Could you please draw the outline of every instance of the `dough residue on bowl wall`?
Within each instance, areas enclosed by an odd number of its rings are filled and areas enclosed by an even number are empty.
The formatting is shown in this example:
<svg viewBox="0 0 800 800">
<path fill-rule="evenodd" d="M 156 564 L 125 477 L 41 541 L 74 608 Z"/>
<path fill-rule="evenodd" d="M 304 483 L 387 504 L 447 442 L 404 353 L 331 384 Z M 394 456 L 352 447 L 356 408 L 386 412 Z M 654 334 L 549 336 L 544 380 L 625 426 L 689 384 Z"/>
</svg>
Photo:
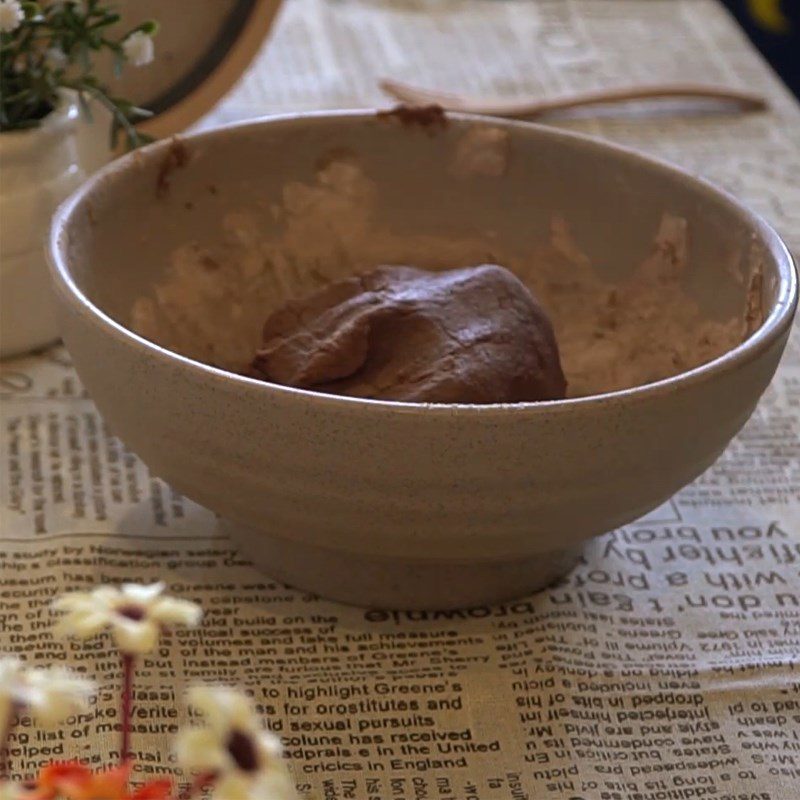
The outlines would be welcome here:
<svg viewBox="0 0 800 800">
<path fill-rule="evenodd" d="M 435 270 L 496 262 L 516 273 L 536 295 L 553 321 L 570 397 L 603 393 L 650 383 L 704 364 L 739 344 L 760 322 L 760 274 L 754 270 L 741 315 L 726 321 L 708 320 L 683 286 L 687 265 L 687 221 L 665 212 L 650 253 L 625 281 L 611 283 L 600 275 L 570 235 L 567 221 L 556 215 L 551 221 L 550 238 L 523 254 L 505 252 L 490 235 L 458 238 L 440 236 L 396 234 L 377 224 L 374 217 L 378 189 L 354 159 L 344 158 L 325 164 L 312 183 L 290 183 L 284 188 L 282 202 L 267 213 L 251 209 L 226 214 L 219 244 L 206 248 L 190 242 L 173 252 L 165 280 L 133 304 L 131 327 L 144 337 L 190 358 L 235 372 L 242 372 L 261 343 L 261 330 L 268 315 L 290 299 L 301 297 L 329 282 L 380 265 L 408 265 Z M 267 235 L 277 220 L 280 233 Z"/>
</svg>

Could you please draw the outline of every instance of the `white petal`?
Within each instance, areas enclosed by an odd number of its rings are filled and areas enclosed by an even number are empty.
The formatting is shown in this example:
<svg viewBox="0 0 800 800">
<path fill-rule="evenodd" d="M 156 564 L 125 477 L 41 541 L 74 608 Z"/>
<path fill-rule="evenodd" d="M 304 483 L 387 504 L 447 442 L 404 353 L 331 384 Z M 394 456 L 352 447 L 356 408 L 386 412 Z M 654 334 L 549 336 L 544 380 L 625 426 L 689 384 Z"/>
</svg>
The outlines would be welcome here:
<svg viewBox="0 0 800 800">
<path fill-rule="evenodd" d="M 256 736 L 256 745 L 259 756 L 259 763 L 266 765 L 277 763 L 281 763 L 283 749 L 280 739 L 269 731 L 261 731 Z"/>
<path fill-rule="evenodd" d="M 260 730 L 260 721 L 256 715 L 251 700 L 244 694 L 231 689 L 226 699 L 228 718 L 232 727 L 242 731 L 251 732 L 256 732 Z"/>
<path fill-rule="evenodd" d="M 212 796 L 213 800 L 274 800 L 270 795 L 263 795 L 256 792 L 259 788 L 256 782 L 251 778 L 247 778 L 241 773 L 230 773 L 222 776 L 214 786 L 213 792 Z"/>
<path fill-rule="evenodd" d="M 87 607 L 92 607 L 95 601 L 91 594 L 83 592 L 73 592 L 58 597 L 53 601 L 52 606 L 53 610 L 58 611 L 66 611 L 81 610 Z"/>
<path fill-rule="evenodd" d="M 23 671 L 23 662 L 18 658 L 14 656 L 5 656 L 0 659 L 0 692 L 12 683 L 19 680 Z"/>
<path fill-rule="evenodd" d="M 38 721 L 46 726 L 51 726 L 63 721 L 67 717 L 76 710 L 75 705 L 68 696 L 49 693 L 41 689 L 29 689 L 25 696 L 25 707 L 27 712 Z"/>
<path fill-rule="evenodd" d="M 281 764 L 279 769 L 273 769 L 260 773 L 254 777 L 249 788 L 249 797 L 253 799 L 260 798 L 269 798 L 269 800 L 297 800 L 295 784 L 285 767 Z"/>
<path fill-rule="evenodd" d="M 68 669 L 56 667 L 49 669 L 39 669 L 29 670 L 26 676 L 26 684 L 21 700 L 36 719 L 47 726 L 62 721 L 71 714 L 86 708 L 89 698 L 93 693 L 95 688 L 92 682 L 77 676 Z"/>
<path fill-rule="evenodd" d="M 94 681 L 86 678 L 69 668 L 65 667 L 56 666 L 45 669 L 38 669 L 33 671 L 33 681 L 37 682 L 42 680 L 46 680 L 50 686 L 75 692 L 86 692 L 91 693 L 96 689 Z"/>
<path fill-rule="evenodd" d="M 194 602 L 168 597 L 163 597 L 155 601 L 149 612 L 151 617 L 165 625 L 180 624 L 192 627 L 198 625 L 202 617 L 202 608 Z"/>
<path fill-rule="evenodd" d="M 26 793 L 23 788 L 19 783 L 8 781 L 0 781 L 0 800 L 19 800 L 24 797 Z"/>
<path fill-rule="evenodd" d="M 189 702 L 205 715 L 210 726 L 221 736 L 226 736 L 233 727 L 245 731 L 256 731 L 259 726 L 250 702 L 246 696 L 232 688 L 217 686 L 196 686 L 189 689 Z"/>
<path fill-rule="evenodd" d="M 91 592 L 92 602 L 97 606 L 104 607 L 110 609 L 114 608 L 122 597 L 122 593 L 117 587 L 100 585 Z"/>
<path fill-rule="evenodd" d="M 121 593 L 122 597 L 121 600 L 131 600 L 138 604 L 145 606 L 149 606 L 166 588 L 164 582 L 157 582 L 150 584 L 137 584 L 131 583 L 123 584 Z"/>
<path fill-rule="evenodd" d="M 215 733 L 207 728 L 195 728 L 182 731 L 178 736 L 176 746 L 178 761 L 184 769 L 197 772 L 220 771 L 227 769 L 230 765 L 230 759 L 223 743 Z"/>
<path fill-rule="evenodd" d="M 90 592 L 75 592 L 66 594 L 58 598 L 53 602 L 52 607 L 56 611 L 88 613 L 113 609 L 120 594 L 115 587 L 101 586 Z"/>
<path fill-rule="evenodd" d="M 18 28 L 24 18 L 24 13 L 18 0 L 0 0 L 0 31 L 8 33 Z"/>
<path fill-rule="evenodd" d="M 104 610 L 95 610 L 87 612 L 73 611 L 55 625 L 53 631 L 56 636 L 75 636 L 79 638 L 89 638 L 97 634 L 112 622 L 109 613 Z"/>
<path fill-rule="evenodd" d="M 133 655 L 151 653 L 158 644 L 160 629 L 157 624 L 147 619 L 140 621 L 130 620 L 117 615 L 113 623 L 113 632 L 114 638 L 120 650 L 124 653 Z"/>
<path fill-rule="evenodd" d="M 141 31 L 136 31 L 130 35 L 123 41 L 122 45 L 125 56 L 134 66 L 143 66 L 153 61 L 154 55 L 154 45 L 151 37 Z"/>
</svg>

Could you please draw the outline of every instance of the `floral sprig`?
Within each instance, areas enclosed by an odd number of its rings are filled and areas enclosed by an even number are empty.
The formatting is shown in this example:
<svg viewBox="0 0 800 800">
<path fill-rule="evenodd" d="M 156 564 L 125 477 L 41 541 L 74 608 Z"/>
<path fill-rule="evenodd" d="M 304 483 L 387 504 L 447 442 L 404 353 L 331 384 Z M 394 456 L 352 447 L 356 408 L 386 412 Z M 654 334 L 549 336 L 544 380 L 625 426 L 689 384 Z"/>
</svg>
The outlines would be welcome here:
<svg viewBox="0 0 800 800">
<path fill-rule="evenodd" d="M 54 723 L 85 707 L 95 685 L 65 668 L 31 669 L 16 657 L 0 657 L 0 800 L 193 800 L 208 788 L 214 800 L 297 800 L 294 784 L 281 756 L 281 741 L 262 726 L 248 697 L 228 687 L 193 687 L 189 693 L 189 703 L 204 715 L 207 725 L 180 729 L 176 745 L 179 764 L 196 776 L 179 791 L 171 779 L 150 780 L 134 788 L 129 784 L 134 766 L 130 748 L 132 688 L 137 659 L 156 649 L 162 634 L 175 625 L 198 626 L 203 610 L 195 603 L 166 595 L 163 582 L 148 585 L 124 584 L 120 587 L 101 586 L 89 592 L 73 592 L 56 599 L 53 609 L 61 615 L 54 629 L 57 635 L 85 639 L 109 631 L 119 651 L 123 668 L 121 699 L 121 743 L 119 764 L 95 771 L 77 761 L 47 764 L 33 781 L 7 781 L 2 759 L 9 733 L 20 715 L 29 714 L 44 723 Z"/>
<path fill-rule="evenodd" d="M 214 800 L 264 800 L 292 800 L 295 796 L 294 785 L 282 759 L 282 747 L 279 739 L 261 726 L 248 698 L 233 690 L 223 687 L 201 687 L 192 688 L 189 693 L 189 703 L 202 712 L 207 720 L 207 726 L 190 728 L 181 732 L 177 741 L 178 760 L 185 769 L 199 773 L 201 783 L 212 783 Z"/>
<path fill-rule="evenodd" d="M 104 0 L 0 0 L 0 131 L 35 127 L 58 105 L 62 89 L 75 91 L 84 114 L 91 118 L 89 99 L 94 99 L 109 111 L 112 117 L 111 144 L 115 148 L 120 132 L 124 133 L 127 146 L 133 148 L 150 139 L 135 128 L 134 122 L 151 115 L 124 98 L 115 96 L 93 73 L 95 54 L 104 51 L 111 53 L 116 74 L 120 74 L 126 63 L 142 67 L 154 58 L 153 37 L 157 31 L 157 24 L 151 20 L 145 21 L 120 37 L 110 32 L 121 18 Z"/>
<path fill-rule="evenodd" d="M 94 684 L 65 668 L 57 667 L 46 669 L 29 668 L 17 657 L 0 657 L 0 778 L 3 771 L 3 756 L 9 735 L 18 717 L 23 714 L 29 715 L 44 725 L 52 725 L 61 721 L 71 714 L 87 708 L 89 699 L 94 693 Z"/>
<path fill-rule="evenodd" d="M 195 603 L 163 595 L 165 586 L 162 582 L 148 585 L 124 584 L 121 588 L 102 586 L 91 592 L 73 592 L 56 599 L 53 610 L 67 612 L 56 626 L 55 634 L 84 639 L 90 638 L 109 628 L 122 657 L 123 678 L 121 715 L 123 722 L 120 758 L 124 763 L 130 756 L 130 719 L 136 657 L 153 651 L 157 646 L 162 632 L 172 625 L 197 626 L 202 616 L 202 609 Z"/>
<path fill-rule="evenodd" d="M 202 608 L 196 603 L 164 595 L 165 584 L 160 582 L 147 585 L 124 584 L 120 587 L 101 586 L 90 592 L 73 592 L 62 596 L 53 603 L 53 610 L 67 613 L 55 625 L 55 635 L 85 639 L 90 638 L 106 629 L 110 630 L 117 646 L 122 653 L 133 656 L 151 653 L 157 646 L 162 632 L 174 625 L 197 626 L 202 618 Z"/>
<path fill-rule="evenodd" d="M 50 725 L 59 722 L 71 714 L 85 709 L 95 690 L 95 683 L 77 675 L 67 668 L 56 667 L 47 669 L 27 668 L 21 660 L 15 657 L 2 657 L 0 661 L 0 741 L 4 741 L 12 717 L 23 710 L 45 725 Z"/>
</svg>

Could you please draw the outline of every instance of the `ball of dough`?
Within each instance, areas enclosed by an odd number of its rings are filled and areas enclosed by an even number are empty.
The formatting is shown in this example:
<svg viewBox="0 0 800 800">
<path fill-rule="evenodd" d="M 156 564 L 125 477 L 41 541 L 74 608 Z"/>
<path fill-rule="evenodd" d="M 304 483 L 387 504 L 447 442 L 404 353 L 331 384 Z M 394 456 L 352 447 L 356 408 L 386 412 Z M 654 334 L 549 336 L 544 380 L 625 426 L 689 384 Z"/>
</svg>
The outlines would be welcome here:
<svg viewBox="0 0 800 800">
<path fill-rule="evenodd" d="M 487 265 L 437 272 L 402 266 L 386 266 L 330 284 L 308 297 L 290 302 L 267 319 L 263 333 L 263 346 L 258 350 L 247 374 L 267 381 L 332 394 L 406 402 L 480 404 L 549 400 L 565 398 L 566 386 L 552 325 L 534 296 L 511 272 L 497 265 Z"/>
</svg>

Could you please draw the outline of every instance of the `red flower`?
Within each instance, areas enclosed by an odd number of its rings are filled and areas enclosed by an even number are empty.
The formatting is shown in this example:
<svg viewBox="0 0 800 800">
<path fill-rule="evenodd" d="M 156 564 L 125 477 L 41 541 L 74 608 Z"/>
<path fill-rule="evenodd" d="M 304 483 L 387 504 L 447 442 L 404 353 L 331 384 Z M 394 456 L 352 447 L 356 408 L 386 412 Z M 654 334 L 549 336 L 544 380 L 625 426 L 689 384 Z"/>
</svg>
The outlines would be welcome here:
<svg viewBox="0 0 800 800">
<path fill-rule="evenodd" d="M 149 781 L 141 786 L 131 791 L 128 784 L 132 767 L 131 762 L 95 773 L 86 766 L 77 762 L 54 763 L 42 769 L 33 789 L 25 795 L 25 800 L 52 800 L 57 797 L 62 797 L 66 800 L 170 800 L 172 791 L 171 781 L 167 779 Z"/>
<path fill-rule="evenodd" d="M 133 793 L 129 795 L 130 800 L 170 800 L 171 796 L 172 786 L 170 779 L 151 780 L 138 788 Z"/>
</svg>

